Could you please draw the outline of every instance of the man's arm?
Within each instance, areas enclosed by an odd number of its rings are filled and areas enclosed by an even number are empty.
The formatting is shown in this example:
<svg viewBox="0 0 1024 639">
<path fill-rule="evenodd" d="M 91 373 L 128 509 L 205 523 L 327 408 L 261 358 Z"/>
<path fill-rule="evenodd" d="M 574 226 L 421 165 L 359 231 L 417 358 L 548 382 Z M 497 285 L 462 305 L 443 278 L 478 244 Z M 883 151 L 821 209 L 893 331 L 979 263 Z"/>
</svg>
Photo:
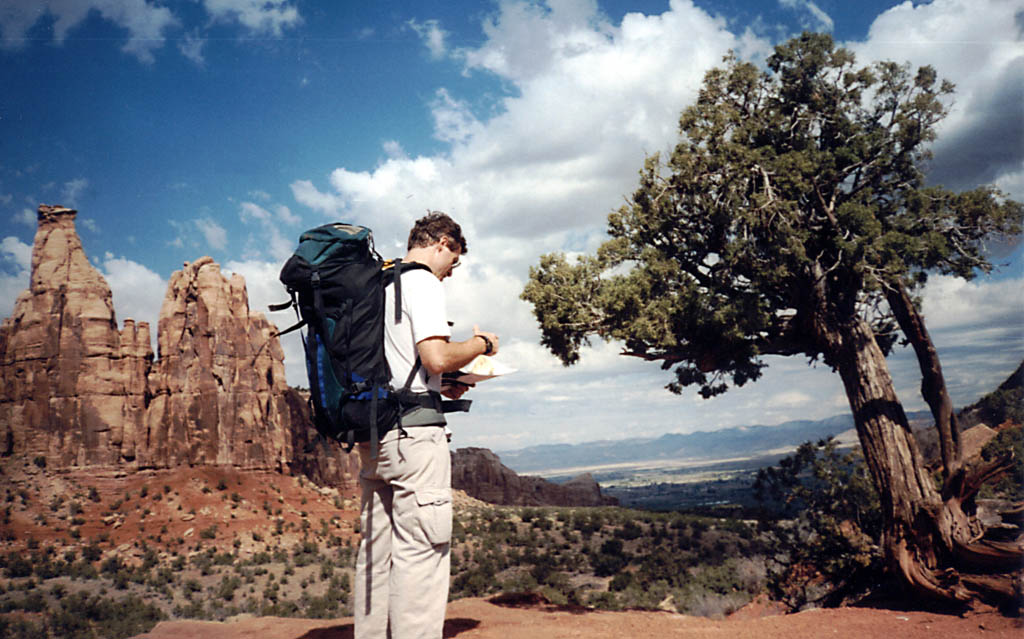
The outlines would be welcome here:
<svg viewBox="0 0 1024 639">
<path fill-rule="evenodd" d="M 463 342 L 452 342 L 444 337 L 430 337 L 417 343 L 417 349 L 423 366 L 431 376 L 458 370 L 478 356 L 486 353 L 488 347 L 486 339 L 490 341 L 492 348 L 490 355 L 497 354 L 499 346 L 498 336 L 492 333 L 481 331 L 474 325 L 474 336 Z"/>
</svg>

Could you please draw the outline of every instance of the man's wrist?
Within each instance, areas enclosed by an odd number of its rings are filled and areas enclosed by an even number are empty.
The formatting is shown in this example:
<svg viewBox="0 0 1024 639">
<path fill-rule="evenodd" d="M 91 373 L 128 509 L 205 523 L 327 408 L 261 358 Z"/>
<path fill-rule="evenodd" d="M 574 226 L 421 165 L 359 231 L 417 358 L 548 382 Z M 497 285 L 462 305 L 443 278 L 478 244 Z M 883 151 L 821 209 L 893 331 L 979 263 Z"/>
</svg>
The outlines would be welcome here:
<svg viewBox="0 0 1024 639">
<path fill-rule="evenodd" d="M 475 337 L 479 337 L 484 341 L 485 347 L 484 355 L 491 355 L 493 352 L 493 342 L 486 336 L 482 334 L 476 334 Z"/>
</svg>

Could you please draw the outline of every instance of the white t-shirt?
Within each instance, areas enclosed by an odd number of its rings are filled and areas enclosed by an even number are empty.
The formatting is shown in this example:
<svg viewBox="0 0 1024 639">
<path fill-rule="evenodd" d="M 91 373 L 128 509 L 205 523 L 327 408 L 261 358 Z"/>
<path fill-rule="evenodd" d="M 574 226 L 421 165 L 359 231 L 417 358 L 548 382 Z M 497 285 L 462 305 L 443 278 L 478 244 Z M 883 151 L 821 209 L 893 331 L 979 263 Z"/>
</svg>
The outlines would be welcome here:
<svg viewBox="0 0 1024 639">
<path fill-rule="evenodd" d="M 403 387 L 415 363 L 417 356 L 416 344 L 430 337 L 451 337 L 451 331 L 447 321 L 445 294 L 441 281 L 429 270 L 418 269 L 404 272 L 401 285 L 402 321 L 395 325 L 394 308 L 394 285 L 388 285 L 385 290 L 385 355 L 391 371 L 393 388 L 399 389 Z M 426 370 L 422 365 L 410 388 L 411 392 L 440 391 L 441 381 L 440 375 L 429 378 Z"/>
</svg>

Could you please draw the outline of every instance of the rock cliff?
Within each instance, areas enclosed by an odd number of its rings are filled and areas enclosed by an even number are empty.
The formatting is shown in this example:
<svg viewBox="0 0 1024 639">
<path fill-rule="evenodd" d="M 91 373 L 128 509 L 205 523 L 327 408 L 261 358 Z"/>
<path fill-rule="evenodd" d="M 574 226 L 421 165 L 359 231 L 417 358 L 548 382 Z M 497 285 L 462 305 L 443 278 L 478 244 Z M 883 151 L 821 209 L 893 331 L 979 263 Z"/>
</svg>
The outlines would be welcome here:
<svg viewBox="0 0 1024 639">
<path fill-rule="evenodd" d="M 158 356 L 147 379 L 150 400 L 146 415 L 147 446 L 143 466 L 173 466 L 183 464 L 228 464 L 244 468 L 282 469 L 289 456 L 290 411 L 283 396 L 288 387 L 284 376 L 283 354 L 274 328 L 260 312 L 250 312 L 244 280 L 238 273 L 227 280 L 210 257 L 203 257 L 171 275 L 159 317 Z"/>
<path fill-rule="evenodd" d="M 0 453 L 45 457 L 48 467 L 114 466 L 130 468 L 161 468 L 182 465 L 230 465 L 238 468 L 300 471 L 326 484 L 352 479 L 351 459 L 337 448 L 306 453 L 301 450 L 311 437 L 307 404 L 285 382 L 283 353 L 273 327 L 261 313 L 250 310 L 244 281 L 239 274 L 226 279 L 210 257 L 202 257 L 172 274 L 158 320 L 158 358 L 154 358 L 148 324 L 127 319 L 119 331 L 108 284 L 88 260 L 74 226 L 76 210 L 46 205 L 39 207 L 29 289 L 18 296 L 13 313 L 0 324 Z"/>
<path fill-rule="evenodd" d="M 617 499 L 602 495 L 599 486 L 590 474 L 584 474 L 563 484 L 557 484 L 535 476 L 520 476 L 500 462 L 499 457 L 488 449 L 470 447 L 457 449 L 452 455 L 452 487 L 463 490 L 472 497 L 495 504 L 525 506 L 588 506 L 617 505 Z"/>
<path fill-rule="evenodd" d="M 40 206 L 32 255 L 30 287 L 18 297 L 12 314 L 0 326 L 0 450 L 5 454 L 20 452 L 43 456 L 56 466 L 114 464 L 134 458 L 146 409 L 146 377 L 153 358 L 148 324 L 128 322 L 118 331 L 109 285 L 87 259 L 74 228 L 75 211 L 61 207 Z"/>
</svg>

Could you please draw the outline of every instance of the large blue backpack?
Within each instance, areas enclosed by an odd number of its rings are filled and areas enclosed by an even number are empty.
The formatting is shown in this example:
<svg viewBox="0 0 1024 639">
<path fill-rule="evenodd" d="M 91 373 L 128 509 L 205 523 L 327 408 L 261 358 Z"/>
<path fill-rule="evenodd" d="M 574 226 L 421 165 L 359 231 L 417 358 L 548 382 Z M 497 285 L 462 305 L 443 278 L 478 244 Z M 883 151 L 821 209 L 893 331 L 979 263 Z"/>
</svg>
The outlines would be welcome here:
<svg viewBox="0 0 1024 639">
<path fill-rule="evenodd" d="M 298 248 L 281 269 L 280 278 L 291 296 L 291 301 L 269 307 L 277 311 L 294 305 L 301 320 L 281 335 L 307 325 L 309 334 L 303 337 L 314 424 L 321 437 L 341 442 L 349 451 L 356 442 L 371 442 L 376 457 L 378 440 L 397 425 L 405 406 L 415 405 L 423 400 L 408 389 L 421 365 L 419 359 L 402 389 L 391 387 L 391 374 L 384 352 L 384 287 L 393 281 L 395 289 L 395 320 L 401 322 L 401 272 L 415 268 L 428 269 L 425 265 L 397 260 L 385 262 L 374 249 L 371 231 L 365 227 L 340 223 L 311 228 L 300 236 Z"/>
</svg>

